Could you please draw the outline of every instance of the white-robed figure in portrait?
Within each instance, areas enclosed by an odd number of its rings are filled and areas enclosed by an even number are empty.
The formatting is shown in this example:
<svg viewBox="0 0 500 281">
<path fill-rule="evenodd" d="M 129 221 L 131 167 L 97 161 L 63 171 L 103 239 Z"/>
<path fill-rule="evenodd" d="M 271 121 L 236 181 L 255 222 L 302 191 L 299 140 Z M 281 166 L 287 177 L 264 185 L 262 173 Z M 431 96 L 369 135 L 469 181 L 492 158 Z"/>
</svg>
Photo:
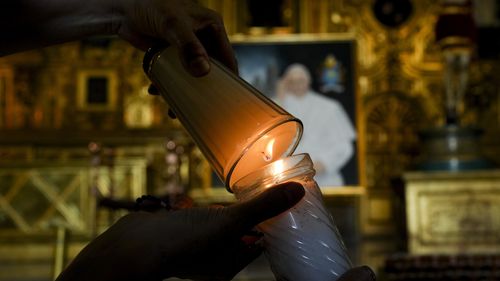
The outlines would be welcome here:
<svg viewBox="0 0 500 281">
<path fill-rule="evenodd" d="M 298 153 L 309 153 L 313 161 L 316 172 L 315 179 L 320 186 L 344 186 L 344 180 L 340 172 L 342 168 L 354 154 L 354 142 L 356 138 L 355 130 L 348 116 L 339 102 L 317 93 L 311 89 L 311 76 L 309 70 L 302 64 L 295 63 L 288 66 L 283 75 L 277 84 L 275 101 L 293 115 L 301 120 L 304 126 L 303 137 L 296 151 Z"/>
</svg>

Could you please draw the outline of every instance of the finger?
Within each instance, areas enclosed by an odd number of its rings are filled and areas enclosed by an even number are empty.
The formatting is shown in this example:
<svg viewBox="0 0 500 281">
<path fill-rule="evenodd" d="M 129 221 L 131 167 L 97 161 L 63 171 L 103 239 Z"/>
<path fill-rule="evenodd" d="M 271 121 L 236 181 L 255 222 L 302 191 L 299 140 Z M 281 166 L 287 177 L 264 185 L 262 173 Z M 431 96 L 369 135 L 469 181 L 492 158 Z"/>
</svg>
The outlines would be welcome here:
<svg viewBox="0 0 500 281">
<path fill-rule="evenodd" d="M 198 42 L 190 42 L 181 46 L 179 52 L 183 64 L 190 74 L 196 77 L 200 77 L 206 75 L 210 70 L 210 65 L 208 55 L 201 54 L 202 50 L 204 53 L 205 51 L 200 42 L 196 40 Z"/>
<path fill-rule="evenodd" d="M 195 25 L 196 27 L 196 35 L 203 45 L 209 56 L 217 60 L 226 66 L 233 72 L 237 74 L 238 72 L 237 64 L 232 47 L 225 29 L 222 16 L 215 11 L 207 8 L 202 7 L 195 15 L 196 21 Z"/>
<path fill-rule="evenodd" d="M 244 236 L 242 236 L 241 241 L 247 245 L 250 245 L 258 243 L 262 241 L 264 234 L 260 232 L 254 231 L 248 231 L 250 232 L 246 232 Z"/>
<path fill-rule="evenodd" d="M 169 108 L 167 113 L 168 115 L 171 119 L 175 119 L 177 118 L 176 115 L 173 110 Z"/>
<path fill-rule="evenodd" d="M 301 184 L 294 182 L 290 182 L 270 188 L 261 194 L 251 200 L 228 207 L 228 212 L 233 215 L 236 226 L 236 231 L 243 232 L 266 220 L 275 216 L 287 210 L 292 207 L 301 200 L 305 193 L 305 191 Z"/>
<path fill-rule="evenodd" d="M 148 88 L 148 93 L 151 95 L 157 96 L 161 94 L 160 93 L 157 87 L 152 84 L 150 84 Z M 168 116 L 172 119 L 176 119 L 176 114 L 169 108 L 167 112 Z"/>
<path fill-rule="evenodd" d="M 238 68 L 236 59 L 225 29 L 221 19 L 220 22 L 210 24 L 209 26 L 196 33 L 198 37 L 205 47 L 205 48 L 209 55 L 217 60 L 227 67 L 236 74 L 238 74 Z"/>
<path fill-rule="evenodd" d="M 148 93 L 151 95 L 157 96 L 161 94 L 160 93 L 157 87 L 152 84 L 150 84 L 148 88 Z"/>
<path fill-rule="evenodd" d="M 143 51 L 145 51 L 152 46 L 154 46 L 158 44 L 158 39 L 156 39 L 151 37 L 145 36 L 139 32 L 135 31 L 128 27 L 125 26 L 119 30 L 118 35 L 123 39 L 127 41 L 132 45 L 137 48 Z"/>
<path fill-rule="evenodd" d="M 217 59 L 218 59 L 236 74 L 238 74 L 238 66 L 232 46 L 227 36 L 226 31 L 222 22 L 216 25 L 211 25 L 211 27 L 214 31 L 215 37 L 218 42 L 218 50 Z"/>
<path fill-rule="evenodd" d="M 170 43 L 178 48 L 181 61 L 185 69 L 193 76 L 198 77 L 206 75 L 210 70 L 210 66 L 207 52 L 194 33 L 192 27 L 188 24 L 177 21 L 172 23 L 172 26 L 166 28 L 166 32 L 169 43 Z"/>
<path fill-rule="evenodd" d="M 337 281 L 375 281 L 376 277 L 373 271 L 367 266 L 361 266 L 359 267 L 353 268 L 349 270 L 340 277 Z"/>
<path fill-rule="evenodd" d="M 191 197 L 187 196 L 181 196 L 180 198 L 176 199 L 174 203 L 172 205 L 172 209 L 174 210 L 178 210 L 192 208 L 194 205 L 194 201 Z"/>
</svg>

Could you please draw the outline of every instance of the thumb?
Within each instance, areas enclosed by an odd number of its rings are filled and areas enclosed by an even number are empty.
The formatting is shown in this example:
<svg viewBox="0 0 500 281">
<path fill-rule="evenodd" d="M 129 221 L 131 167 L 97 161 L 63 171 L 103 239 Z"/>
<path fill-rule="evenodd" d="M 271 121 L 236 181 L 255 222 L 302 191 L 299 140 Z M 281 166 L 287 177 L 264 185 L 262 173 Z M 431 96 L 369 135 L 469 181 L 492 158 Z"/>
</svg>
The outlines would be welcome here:
<svg viewBox="0 0 500 281">
<path fill-rule="evenodd" d="M 301 200 L 305 193 L 305 191 L 301 184 L 294 182 L 289 182 L 272 187 L 256 197 L 250 200 L 228 207 L 228 211 L 233 213 L 239 228 L 235 231 L 243 232 L 266 220 L 271 218 L 287 210 L 292 207 Z"/>
</svg>

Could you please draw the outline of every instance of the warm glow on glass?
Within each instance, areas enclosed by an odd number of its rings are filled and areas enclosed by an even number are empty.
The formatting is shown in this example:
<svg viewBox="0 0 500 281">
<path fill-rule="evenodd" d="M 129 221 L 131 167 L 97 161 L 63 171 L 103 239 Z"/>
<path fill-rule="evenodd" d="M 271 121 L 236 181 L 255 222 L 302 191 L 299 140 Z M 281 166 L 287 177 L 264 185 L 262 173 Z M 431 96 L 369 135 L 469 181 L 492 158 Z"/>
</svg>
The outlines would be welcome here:
<svg viewBox="0 0 500 281">
<path fill-rule="evenodd" d="M 205 76 L 196 78 L 187 73 L 179 59 L 177 50 L 170 47 L 163 50 L 149 52 L 145 57 L 145 71 L 182 124 L 191 136 L 219 176 L 225 183 L 227 187 L 231 187 L 234 182 L 255 170 L 275 160 L 292 154 L 302 135 L 302 126 L 301 122 L 214 60 L 211 65 L 211 71 Z"/>
<path fill-rule="evenodd" d="M 258 139 L 255 143 L 247 145 L 248 149 L 244 152 L 232 173 L 233 182 L 262 167 L 265 166 L 274 161 L 290 154 L 290 140 L 296 139 L 296 125 L 289 121 L 288 124 L 283 124 L 271 130 Z"/>
<path fill-rule="evenodd" d="M 284 161 L 285 160 L 281 159 L 274 162 L 272 168 L 272 174 L 277 175 L 278 175 L 285 171 L 285 168 Z"/>
</svg>

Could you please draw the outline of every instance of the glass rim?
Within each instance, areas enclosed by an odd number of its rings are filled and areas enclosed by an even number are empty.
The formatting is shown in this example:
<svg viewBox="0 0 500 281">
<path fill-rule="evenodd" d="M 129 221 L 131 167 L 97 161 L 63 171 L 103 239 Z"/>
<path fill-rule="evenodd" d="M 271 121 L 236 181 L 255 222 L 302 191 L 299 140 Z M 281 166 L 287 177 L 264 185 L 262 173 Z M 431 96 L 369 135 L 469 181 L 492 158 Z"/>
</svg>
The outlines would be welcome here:
<svg viewBox="0 0 500 281">
<path fill-rule="evenodd" d="M 288 123 L 293 122 L 297 124 L 297 132 L 295 138 L 291 142 L 289 147 L 286 153 L 285 157 L 290 157 L 295 151 L 301 140 L 303 132 L 303 125 L 301 120 L 289 114 L 287 117 L 279 122 L 268 128 L 262 132 L 249 143 L 236 159 L 233 163 L 229 171 L 225 177 L 225 185 L 227 190 L 232 193 L 232 188 L 236 183 L 250 175 L 277 161 L 275 161 L 265 165 L 237 179 L 231 184 L 232 181 L 231 178 L 235 169 L 240 162 L 240 161 L 246 153 L 254 144 L 268 133 L 275 129 Z"/>
<path fill-rule="evenodd" d="M 279 159 L 261 167 L 259 169 L 255 170 L 239 179 L 233 184 L 231 192 L 243 186 L 248 186 L 248 184 L 241 184 L 243 183 L 250 182 L 250 179 L 255 182 L 264 182 L 261 178 L 268 178 L 279 175 L 283 174 L 284 172 L 291 173 L 295 171 L 299 170 L 305 167 L 310 166 L 311 172 L 314 172 L 314 169 L 312 165 L 312 161 L 308 153 L 301 153 L 297 154 L 291 155 Z M 289 162 L 287 164 L 288 168 L 281 171 L 280 170 L 280 174 L 275 174 L 273 173 L 278 165 L 282 165 L 283 161 Z"/>
</svg>

